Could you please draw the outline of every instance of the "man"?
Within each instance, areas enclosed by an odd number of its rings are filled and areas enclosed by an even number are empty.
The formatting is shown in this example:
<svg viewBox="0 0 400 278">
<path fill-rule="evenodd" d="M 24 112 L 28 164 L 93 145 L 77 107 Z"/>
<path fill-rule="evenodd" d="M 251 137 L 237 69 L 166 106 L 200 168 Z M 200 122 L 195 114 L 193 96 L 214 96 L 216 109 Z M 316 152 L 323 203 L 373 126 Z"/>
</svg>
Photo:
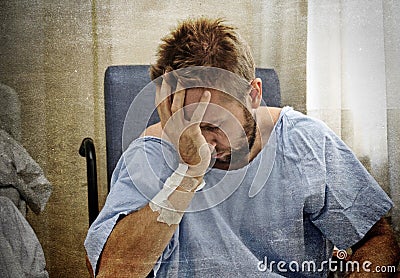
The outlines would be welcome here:
<svg viewBox="0 0 400 278">
<path fill-rule="evenodd" d="M 387 223 L 382 218 L 392 206 L 391 201 L 341 140 L 322 123 L 288 108 L 260 107 L 262 92 L 261 80 L 255 77 L 255 66 L 247 45 L 232 28 L 221 21 L 202 19 L 184 21 L 160 45 L 157 63 L 151 67 L 151 76 L 157 85 L 156 101 L 160 122 L 146 130 L 141 138 L 135 140 L 124 154 L 114 171 L 111 190 L 104 208 L 90 229 L 85 243 L 90 269 L 100 277 L 143 277 L 147 276 L 168 277 L 327 277 L 334 244 L 341 249 L 353 247 L 352 261 L 372 261 L 372 266 L 397 264 L 399 249 Z M 364 275 L 356 271 L 351 275 Z"/>
</svg>

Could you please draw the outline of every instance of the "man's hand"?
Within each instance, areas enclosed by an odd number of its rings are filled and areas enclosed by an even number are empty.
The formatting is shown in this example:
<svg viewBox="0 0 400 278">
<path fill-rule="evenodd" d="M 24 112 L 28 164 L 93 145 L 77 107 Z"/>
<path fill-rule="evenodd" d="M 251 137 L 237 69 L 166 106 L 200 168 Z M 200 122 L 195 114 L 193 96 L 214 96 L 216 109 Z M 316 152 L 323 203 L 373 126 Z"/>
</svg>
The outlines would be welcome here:
<svg viewBox="0 0 400 278">
<path fill-rule="evenodd" d="M 179 153 L 181 161 L 189 166 L 188 174 L 195 177 L 199 176 L 203 176 L 210 163 L 212 148 L 206 141 L 201 132 L 200 125 L 210 100 L 211 96 L 210 91 L 205 91 L 190 120 L 185 119 L 184 107 L 184 103 L 186 91 L 181 86 L 178 80 L 176 91 L 172 97 L 172 88 L 164 78 L 161 87 L 157 86 L 156 99 L 156 103 L 161 124 L 163 131 L 162 137 L 174 144 Z M 171 98 L 173 100 L 171 104 Z"/>
<path fill-rule="evenodd" d="M 378 267 L 392 266 L 396 267 L 399 262 L 400 256 L 400 249 L 393 232 L 388 222 L 383 218 L 377 222 L 365 236 L 361 241 L 352 247 L 353 253 L 349 260 L 354 261 L 358 261 L 361 266 L 363 262 L 368 260 L 372 263 L 370 266 L 370 272 L 366 272 L 362 269 L 358 272 L 349 273 L 346 277 L 351 278 L 364 278 L 374 277 L 378 278 L 391 277 L 397 277 L 395 273 L 391 272 L 375 272 L 375 268 Z"/>
</svg>

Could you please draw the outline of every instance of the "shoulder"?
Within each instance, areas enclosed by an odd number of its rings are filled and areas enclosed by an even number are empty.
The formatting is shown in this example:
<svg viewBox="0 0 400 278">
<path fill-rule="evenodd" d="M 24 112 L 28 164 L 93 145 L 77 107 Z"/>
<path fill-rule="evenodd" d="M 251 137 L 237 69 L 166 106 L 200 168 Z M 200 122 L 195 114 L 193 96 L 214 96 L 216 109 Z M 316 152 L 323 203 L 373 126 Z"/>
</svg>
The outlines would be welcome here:
<svg viewBox="0 0 400 278">
<path fill-rule="evenodd" d="M 302 112 L 297 111 L 290 108 L 283 110 L 282 119 L 281 121 L 285 123 L 290 126 L 291 130 L 301 129 L 304 128 L 308 128 L 307 131 L 314 131 L 320 133 L 324 133 L 328 131 L 330 131 L 329 127 L 322 121 L 321 120 L 302 113 Z"/>
<path fill-rule="evenodd" d="M 156 137 L 156 133 L 144 132 L 142 136 L 132 141 L 123 152 L 114 170 L 112 181 L 112 183 L 115 182 L 122 177 L 134 182 L 139 181 L 143 178 L 147 178 L 151 174 L 165 172 L 164 168 L 177 163 L 176 160 L 177 155 L 173 145 L 167 141 L 163 140 L 160 138 Z"/>
<path fill-rule="evenodd" d="M 130 158 L 131 155 L 139 155 L 143 154 L 146 155 L 157 154 L 157 155 L 161 152 L 168 150 L 168 152 L 174 152 L 175 150 L 173 145 L 168 141 L 162 138 L 162 128 L 160 123 L 156 123 L 146 128 L 139 137 L 132 141 L 129 145 L 124 151 L 123 154 L 125 158 L 128 157 Z"/>
<path fill-rule="evenodd" d="M 291 109 L 287 109 L 283 111 L 280 119 L 276 125 L 276 129 L 280 130 L 288 134 L 292 138 L 298 138 L 298 136 L 312 140 L 313 139 L 321 139 L 328 137 L 337 137 L 335 133 L 321 120 L 304 114 L 298 111 Z"/>
<path fill-rule="evenodd" d="M 140 137 L 149 136 L 160 138 L 161 138 L 162 134 L 162 129 L 160 121 L 159 123 L 154 124 L 146 128 L 146 130 L 142 133 Z"/>
<path fill-rule="evenodd" d="M 330 131 L 330 128 L 322 121 L 316 118 L 311 117 L 300 112 L 295 110 L 288 106 L 282 108 L 276 107 L 260 107 L 256 117 L 261 116 L 264 122 L 263 125 L 267 127 L 271 125 L 271 120 L 273 124 L 275 129 L 285 129 L 285 132 L 289 132 L 301 129 L 306 128 L 305 131 L 311 131 L 324 132 Z M 265 122 L 269 122 L 266 125 Z"/>
<path fill-rule="evenodd" d="M 279 118 L 274 128 L 277 138 L 278 148 L 285 152 L 287 154 L 289 153 L 298 159 L 303 159 L 310 156 L 323 155 L 323 150 L 325 147 L 326 140 L 332 141 L 341 142 L 340 138 L 322 121 L 299 112 L 285 106 L 282 110 Z"/>
</svg>

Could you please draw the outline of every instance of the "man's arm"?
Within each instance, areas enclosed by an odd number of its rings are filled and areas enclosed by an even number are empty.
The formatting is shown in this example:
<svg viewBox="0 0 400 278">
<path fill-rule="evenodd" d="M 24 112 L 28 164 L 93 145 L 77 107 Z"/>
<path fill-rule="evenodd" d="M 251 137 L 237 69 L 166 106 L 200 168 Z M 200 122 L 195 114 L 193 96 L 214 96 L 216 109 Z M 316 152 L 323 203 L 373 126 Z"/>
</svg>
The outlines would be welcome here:
<svg viewBox="0 0 400 278">
<path fill-rule="evenodd" d="M 179 153 L 182 162 L 186 164 L 188 168 L 182 180 L 179 181 L 179 185 L 173 193 L 165 197 L 175 210 L 183 212 L 188 206 L 193 197 L 195 188 L 200 185 L 211 158 L 211 151 L 201 132 L 200 125 L 211 97 L 210 91 L 205 92 L 202 97 L 190 120 L 185 120 L 183 111 L 185 92 L 178 85 L 172 103 L 170 96 L 172 89 L 164 80 L 161 87 L 157 87 L 156 102 L 161 124 L 147 132 L 154 132 L 158 135 L 165 135 L 168 140 L 174 144 Z M 152 209 L 149 204 L 145 207 L 126 216 L 117 223 L 110 235 L 104 247 L 97 267 L 98 271 L 98 277 L 145 277 L 151 270 L 171 239 L 177 227 L 177 224 L 167 224 L 169 220 L 164 223 L 158 218 L 160 214 Z"/>
<path fill-rule="evenodd" d="M 114 228 L 107 241 L 98 264 L 99 272 L 97 277 L 145 277 L 152 269 L 171 239 L 178 225 L 169 225 L 157 221 L 158 213 L 152 211 L 148 204 L 145 207 L 128 215 L 118 222 Z M 179 187 L 168 199 L 177 210 L 184 210 L 188 206 L 193 196 L 193 192 L 180 191 Z M 186 182 L 192 182 L 188 179 L 184 178 L 181 184 L 182 186 Z"/>
<path fill-rule="evenodd" d="M 393 232 L 388 222 L 382 217 L 368 232 L 363 239 L 352 247 L 353 253 L 349 260 L 360 262 L 360 273 L 353 272 L 347 277 L 392 277 L 394 273 L 385 272 L 387 273 L 374 273 L 376 266 L 393 266 L 397 267 L 400 257 L 400 249 Z M 371 272 L 364 272 L 362 266 L 364 261 L 369 261 L 372 263 L 368 268 Z"/>
</svg>

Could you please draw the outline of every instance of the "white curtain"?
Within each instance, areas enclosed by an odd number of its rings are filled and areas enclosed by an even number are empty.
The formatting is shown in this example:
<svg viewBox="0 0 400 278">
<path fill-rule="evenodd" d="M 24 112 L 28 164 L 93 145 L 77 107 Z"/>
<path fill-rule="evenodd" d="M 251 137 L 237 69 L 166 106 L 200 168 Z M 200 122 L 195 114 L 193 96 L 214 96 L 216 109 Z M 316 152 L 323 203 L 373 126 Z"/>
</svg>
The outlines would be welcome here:
<svg viewBox="0 0 400 278">
<path fill-rule="evenodd" d="M 393 225 L 398 232 L 400 228 L 400 173 L 400 155 L 399 149 L 400 121 L 400 24 L 400 1 L 370 0 L 308 0 L 307 48 L 307 113 L 324 121 L 353 149 L 359 158 L 395 202 L 395 207 L 392 212 Z"/>
</svg>

